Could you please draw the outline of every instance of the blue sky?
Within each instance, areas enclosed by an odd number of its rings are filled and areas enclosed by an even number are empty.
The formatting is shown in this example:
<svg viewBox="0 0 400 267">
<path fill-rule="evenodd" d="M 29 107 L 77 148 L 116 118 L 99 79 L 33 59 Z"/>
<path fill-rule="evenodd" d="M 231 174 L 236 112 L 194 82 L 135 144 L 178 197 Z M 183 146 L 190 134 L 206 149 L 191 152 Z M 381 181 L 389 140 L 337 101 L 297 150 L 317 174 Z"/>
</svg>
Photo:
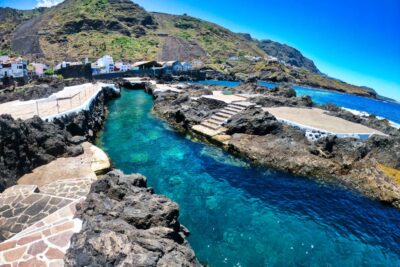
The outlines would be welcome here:
<svg viewBox="0 0 400 267">
<path fill-rule="evenodd" d="M 136 0 L 135 2 L 150 10 L 178 14 L 184 13 L 220 24 L 236 32 L 247 32 L 260 39 L 266 38 L 285 43 L 297 48 L 306 56 L 313 59 L 319 69 L 329 75 L 357 85 L 364 85 L 372 87 L 377 90 L 380 94 L 400 100 L 400 0 L 346 0 L 326 1 L 304 0 L 249 0 L 245 1 L 229 0 L 167 0 Z M 37 6 L 38 0 L 0 0 L 0 6 L 8 6 L 24 9 L 28 9 Z M 61 0 L 41 0 L 42 4 L 48 2 Z"/>
</svg>

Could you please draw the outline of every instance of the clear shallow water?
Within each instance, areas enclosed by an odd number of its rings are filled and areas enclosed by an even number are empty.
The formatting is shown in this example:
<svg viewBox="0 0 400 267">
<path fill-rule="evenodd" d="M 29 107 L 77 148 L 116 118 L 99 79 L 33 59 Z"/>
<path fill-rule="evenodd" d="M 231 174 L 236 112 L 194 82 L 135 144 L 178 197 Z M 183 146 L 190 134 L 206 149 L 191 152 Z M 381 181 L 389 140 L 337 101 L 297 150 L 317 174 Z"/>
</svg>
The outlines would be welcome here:
<svg viewBox="0 0 400 267">
<path fill-rule="evenodd" d="M 110 113 L 98 143 L 112 159 L 115 166 L 127 173 L 141 173 L 148 177 L 149 185 L 155 188 L 156 193 L 168 196 L 179 204 L 181 213 L 180 221 L 192 231 L 189 240 L 199 259 L 213 266 L 400 266 L 400 211 L 369 200 L 351 192 L 332 186 L 322 185 L 308 179 L 296 177 L 264 169 L 250 167 L 246 162 L 236 159 L 217 148 L 194 142 L 171 130 L 162 122 L 150 113 L 153 103 L 151 97 L 142 91 L 130 91 L 124 90 L 122 98 L 109 103 Z"/>
<path fill-rule="evenodd" d="M 332 103 L 338 106 L 351 109 L 365 112 L 386 118 L 396 123 L 400 124 L 400 104 L 382 101 L 377 100 L 353 95 L 334 92 L 323 90 L 302 87 L 298 86 L 294 86 L 295 91 L 297 92 L 298 96 L 308 95 L 312 98 L 315 103 L 320 104 L 325 104 Z M 232 87 L 241 84 L 238 82 L 209 80 L 205 81 L 197 82 L 203 84 L 213 84 Z M 277 84 L 265 82 L 260 82 L 259 84 L 270 88 L 276 86 Z"/>
</svg>

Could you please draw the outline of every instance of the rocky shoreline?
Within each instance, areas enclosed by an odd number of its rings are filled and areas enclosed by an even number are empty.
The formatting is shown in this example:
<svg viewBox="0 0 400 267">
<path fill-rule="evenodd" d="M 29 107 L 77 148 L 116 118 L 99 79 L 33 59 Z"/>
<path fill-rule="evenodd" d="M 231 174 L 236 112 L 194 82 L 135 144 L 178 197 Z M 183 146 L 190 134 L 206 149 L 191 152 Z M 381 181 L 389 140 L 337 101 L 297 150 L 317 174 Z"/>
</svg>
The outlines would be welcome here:
<svg viewBox="0 0 400 267">
<path fill-rule="evenodd" d="M 66 266 L 178 266 L 201 266 L 186 239 L 189 234 L 188 230 L 178 222 L 179 212 L 178 205 L 165 197 L 154 194 L 153 190 L 147 187 L 146 177 L 138 174 L 125 175 L 119 171 L 111 171 L 92 185 L 91 190 L 85 201 L 77 207 L 77 217 L 83 221 L 82 231 L 72 237 L 72 243 L 64 259 Z"/>
<path fill-rule="evenodd" d="M 385 120 L 380 120 L 374 117 L 364 118 L 350 114 L 333 106 L 320 107 L 325 109 L 331 115 L 348 119 L 381 131 L 388 136 L 373 136 L 366 140 L 351 138 L 338 138 L 334 136 L 328 136 L 312 142 L 306 138 L 304 131 L 280 122 L 273 116 L 261 108 L 268 107 L 279 107 L 283 106 L 309 108 L 316 105 L 307 97 L 296 97 L 295 91 L 287 87 L 280 87 L 270 90 L 254 84 L 245 84 L 233 89 L 237 93 L 258 94 L 250 98 L 257 106 L 249 107 L 233 117 L 224 124 L 226 132 L 210 137 L 195 131 L 192 127 L 215 114 L 227 104 L 222 102 L 198 96 L 212 94 L 212 90 L 225 90 L 217 86 L 192 85 L 187 87 L 180 93 L 168 91 L 164 92 L 149 90 L 154 98 L 154 112 L 176 129 L 181 132 L 190 134 L 202 140 L 218 145 L 235 154 L 249 160 L 254 164 L 270 167 L 300 176 L 310 177 L 323 181 L 339 184 L 373 198 L 400 208 L 400 182 L 396 178 L 396 173 L 400 168 L 400 131 L 389 126 Z"/>
<path fill-rule="evenodd" d="M 80 144 L 86 140 L 94 141 L 96 134 L 101 128 L 106 115 L 106 111 L 105 102 L 117 96 L 114 91 L 107 88 L 100 92 L 92 104 L 88 111 L 82 111 L 77 114 L 73 114 L 55 119 L 51 122 L 44 121 L 40 118 L 36 116 L 25 121 L 19 120 L 14 120 L 10 115 L 0 115 L 0 192 L 15 184 L 19 177 L 31 171 L 35 168 L 50 162 L 58 157 L 77 156 L 84 152 Z"/>
<path fill-rule="evenodd" d="M 186 239 L 189 234 L 188 230 L 178 222 L 179 210 L 178 205 L 167 198 L 162 196 L 155 195 L 151 188 L 147 188 L 146 178 L 138 174 L 128 176 L 114 170 L 106 174 L 92 185 L 90 193 L 84 202 L 77 205 L 76 219 L 81 219 L 83 223 L 83 230 L 73 236 L 71 245 L 64 259 L 65 266 L 118 266 L 122 265 L 139 266 L 201 266 Z M 9 115 L 0 115 L 0 192 L 16 184 L 20 177 L 61 157 L 76 157 L 85 152 L 81 144 L 86 141 L 94 142 L 97 134 L 102 128 L 107 113 L 106 102 L 120 95 L 111 88 L 104 88 L 96 97 L 88 110 L 54 119 L 50 122 L 44 121 L 37 116 L 26 121 L 15 120 Z M 34 90 L 39 98 L 58 90 L 58 88 L 48 89 L 48 86 L 39 86 Z M 20 99 L 22 95 L 11 93 L 6 99 Z"/>
</svg>

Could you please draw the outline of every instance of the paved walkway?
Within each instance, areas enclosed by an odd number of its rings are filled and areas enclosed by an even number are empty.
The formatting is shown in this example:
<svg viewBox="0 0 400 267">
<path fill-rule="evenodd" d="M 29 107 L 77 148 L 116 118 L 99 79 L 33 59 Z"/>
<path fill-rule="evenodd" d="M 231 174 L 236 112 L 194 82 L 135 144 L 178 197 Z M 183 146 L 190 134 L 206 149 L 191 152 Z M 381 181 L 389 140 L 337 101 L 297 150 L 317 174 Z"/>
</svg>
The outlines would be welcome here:
<svg viewBox="0 0 400 267">
<path fill-rule="evenodd" d="M 369 136 L 374 134 L 381 135 L 385 135 L 385 134 L 377 130 L 336 117 L 325 114 L 326 111 L 316 108 L 309 109 L 305 108 L 279 107 L 274 108 L 262 108 L 274 115 L 277 119 L 301 128 L 313 130 L 317 130 L 334 134 L 340 137 L 362 135 Z"/>
<path fill-rule="evenodd" d="M 66 87 L 63 90 L 52 95 L 47 98 L 27 101 L 18 101 L 20 100 L 0 104 L 0 114 L 10 114 L 15 119 L 20 119 L 25 120 L 31 118 L 36 115 L 40 116 L 42 119 L 67 112 L 71 110 L 79 109 L 79 107 L 86 106 L 90 100 L 100 92 L 105 84 L 99 83 L 94 84 L 89 83 L 76 86 Z"/>
<path fill-rule="evenodd" d="M 76 205 L 84 200 L 90 189 L 91 184 L 97 179 L 96 174 L 110 168 L 110 162 L 103 151 L 89 143 L 83 143 L 84 154 L 80 156 L 71 158 L 60 158 L 47 165 L 38 168 L 21 178 L 16 186 L 9 188 L 0 195 L 0 238 L 7 239 L 0 246 L 0 266 L 64 266 L 63 258 L 70 245 L 71 236 L 81 230 L 82 222 L 78 219 L 74 219 Z"/>
</svg>

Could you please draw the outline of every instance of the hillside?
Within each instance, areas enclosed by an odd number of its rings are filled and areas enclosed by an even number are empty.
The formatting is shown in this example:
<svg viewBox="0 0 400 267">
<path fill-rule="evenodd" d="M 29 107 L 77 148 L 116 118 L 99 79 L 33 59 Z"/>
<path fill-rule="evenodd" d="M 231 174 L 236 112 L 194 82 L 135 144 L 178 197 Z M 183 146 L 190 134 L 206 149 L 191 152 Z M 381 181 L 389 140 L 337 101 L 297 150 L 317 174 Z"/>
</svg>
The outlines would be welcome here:
<svg viewBox="0 0 400 267">
<path fill-rule="evenodd" d="M 321 73 L 315 65 L 313 61 L 303 56 L 301 52 L 294 48 L 287 45 L 276 42 L 269 40 L 260 40 L 259 43 L 259 47 L 265 52 L 269 55 L 275 57 L 284 62 L 289 64 L 300 68 L 304 68 L 314 73 Z"/>
<path fill-rule="evenodd" d="M 306 58 L 296 49 L 271 41 L 259 41 L 254 39 L 248 34 L 235 33 L 216 24 L 185 15 L 173 15 L 158 13 L 150 13 L 129 0 L 65 0 L 62 4 L 48 9 L 36 9 L 32 11 L 21 11 L 10 9 L 0 9 L 0 31 L 4 31 L 1 49 L 6 51 L 11 50 L 32 59 L 39 59 L 49 63 L 55 63 L 64 60 L 80 60 L 86 58 L 97 58 L 109 53 L 113 58 L 131 61 L 156 59 L 161 60 L 190 60 L 199 59 L 208 67 L 240 77 L 257 76 L 262 79 L 281 82 L 289 82 L 317 87 L 325 88 L 362 95 L 375 97 L 374 93 L 361 87 L 353 86 L 337 80 L 321 75 L 312 61 Z M 246 59 L 246 55 L 262 57 L 273 56 L 293 66 L 277 63 L 254 63 Z M 234 63 L 227 59 L 233 56 L 239 58 Z"/>
<path fill-rule="evenodd" d="M 10 53 L 12 35 L 14 31 L 22 22 L 27 21 L 42 14 L 46 9 L 42 8 L 29 11 L 25 11 L 17 10 L 9 8 L 0 8 L 0 52 L 5 53 Z"/>
</svg>

